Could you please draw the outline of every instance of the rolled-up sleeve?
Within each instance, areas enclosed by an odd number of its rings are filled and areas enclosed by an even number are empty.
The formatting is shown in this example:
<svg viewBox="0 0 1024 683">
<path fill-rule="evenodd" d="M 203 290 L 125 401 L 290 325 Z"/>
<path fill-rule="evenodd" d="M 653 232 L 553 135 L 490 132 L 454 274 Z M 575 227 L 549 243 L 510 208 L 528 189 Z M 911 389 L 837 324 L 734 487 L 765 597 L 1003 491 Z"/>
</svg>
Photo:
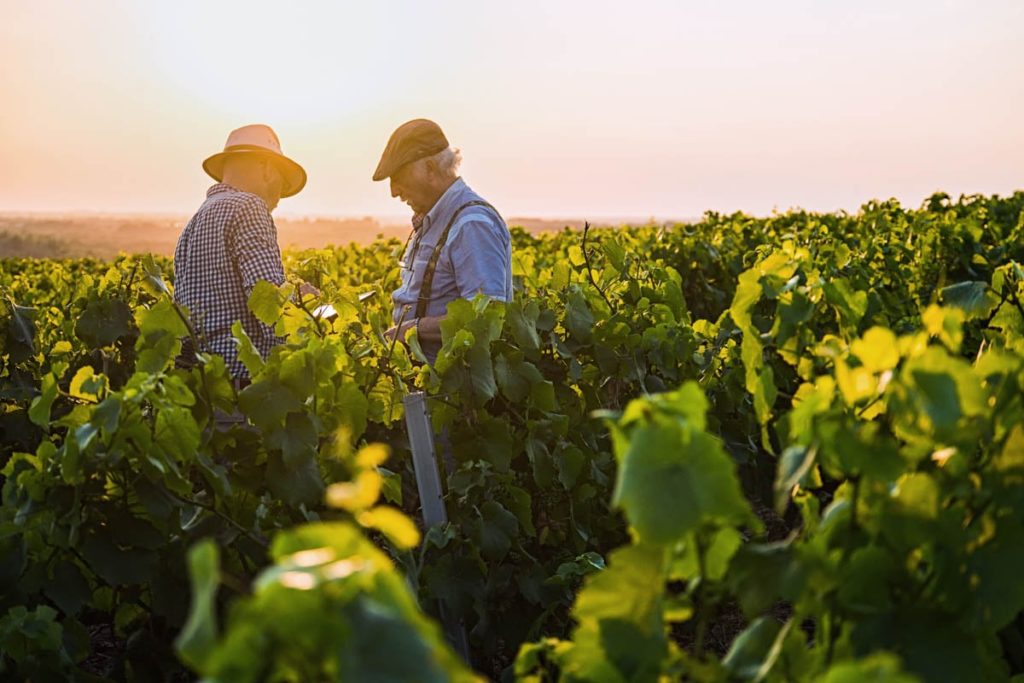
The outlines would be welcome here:
<svg viewBox="0 0 1024 683">
<path fill-rule="evenodd" d="M 480 293 L 501 301 L 508 301 L 508 289 L 506 285 L 511 264 L 511 242 L 507 229 L 502 225 L 482 219 L 470 218 L 460 222 L 449 241 L 450 247 L 449 254 L 460 297 L 470 299 Z"/>
</svg>

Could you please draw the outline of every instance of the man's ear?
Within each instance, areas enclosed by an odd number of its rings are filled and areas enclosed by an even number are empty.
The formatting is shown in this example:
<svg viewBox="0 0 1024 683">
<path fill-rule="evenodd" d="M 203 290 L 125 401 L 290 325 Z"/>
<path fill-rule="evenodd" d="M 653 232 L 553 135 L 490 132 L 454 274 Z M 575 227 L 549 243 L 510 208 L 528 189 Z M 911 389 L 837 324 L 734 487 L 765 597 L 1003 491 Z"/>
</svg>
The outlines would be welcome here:
<svg viewBox="0 0 1024 683">
<path fill-rule="evenodd" d="M 284 175 L 274 162 L 269 159 L 263 159 L 263 181 L 269 185 L 270 184 L 276 181 L 283 186 L 284 180 Z"/>
<path fill-rule="evenodd" d="M 427 158 L 425 161 L 424 166 L 428 176 L 430 179 L 434 179 L 440 175 L 438 166 L 437 161 L 433 158 Z"/>
</svg>

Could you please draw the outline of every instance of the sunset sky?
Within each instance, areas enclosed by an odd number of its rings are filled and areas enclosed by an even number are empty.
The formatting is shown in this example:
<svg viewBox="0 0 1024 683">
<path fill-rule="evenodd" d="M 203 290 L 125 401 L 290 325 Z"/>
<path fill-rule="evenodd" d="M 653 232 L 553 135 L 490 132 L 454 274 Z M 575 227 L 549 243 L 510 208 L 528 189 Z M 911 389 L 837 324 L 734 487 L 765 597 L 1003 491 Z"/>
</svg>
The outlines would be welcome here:
<svg viewBox="0 0 1024 683">
<path fill-rule="evenodd" d="M 0 0 L 0 212 L 63 211 L 191 213 L 210 183 L 199 166 L 204 157 L 220 149 L 230 128 L 264 122 L 276 128 L 286 153 L 307 167 L 309 186 L 277 209 L 283 215 L 401 215 L 407 211 L 371 175 L 389 134 L 401 121 L 420 116 L 436 119 L 465 157 L 463 176 L 509 216 L 697 216 L 707 209 L 764 213 L 795 206 L 821 210 L 854 209 L 867 199 L 894 196 L 915 207 L 932 191 L 1006 193 L 1024 187 L 1024 3 L 1019 0 L 938 0 L 625 2 L 207 2 Z"/>
</svg>

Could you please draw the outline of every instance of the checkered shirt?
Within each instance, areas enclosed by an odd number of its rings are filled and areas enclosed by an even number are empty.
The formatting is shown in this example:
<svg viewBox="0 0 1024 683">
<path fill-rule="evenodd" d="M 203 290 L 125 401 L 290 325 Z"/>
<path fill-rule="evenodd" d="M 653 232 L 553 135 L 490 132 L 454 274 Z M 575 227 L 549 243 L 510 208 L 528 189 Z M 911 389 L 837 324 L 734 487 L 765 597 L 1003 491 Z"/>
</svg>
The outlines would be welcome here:
<svg viewBox="0 0 1024 683">
<path fill-rule="evenodd" d="M 232 324 L 239 320 L 259 352 L 266 357 L 272 346 L 280 342 L 271 329 L 257 320 L 247 306 L 248 297 L 257 280 L 266 280 L 280 286 L 285 280 L 276 227 L 264 201 L 256 195 L 238 190 L 220 182 L 208 190 L 206 200 L 184 228 L 177 242 L 174 259 L 174 300 L 190 310 L 191 319 L 208 351 L 223 356 L 228 369 L 235 378 L 247 378 L 249 373 L 240 361 L 230 331 Z M 190 339 L 183 344 L 182 356 L 188 361 L 192 352 Z"/>
</svg>

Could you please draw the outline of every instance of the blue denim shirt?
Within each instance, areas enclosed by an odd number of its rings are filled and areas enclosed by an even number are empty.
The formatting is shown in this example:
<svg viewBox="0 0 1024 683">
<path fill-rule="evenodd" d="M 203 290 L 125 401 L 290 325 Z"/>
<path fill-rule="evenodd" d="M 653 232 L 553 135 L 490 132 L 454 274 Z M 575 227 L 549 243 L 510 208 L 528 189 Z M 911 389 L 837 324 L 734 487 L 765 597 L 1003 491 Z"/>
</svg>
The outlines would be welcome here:
<svg viewBox="0 0 1024 683">
<path fill-rule="evenodd" d="M 512 301 L 511 236 L 502 218 L 486 206 L 473 206 L 463 210 L 453 225 L 436 266 L 430 300 L 426 310 L 426 316 L 445 316 L 448 303 L 459 298 L 472 299 L 478 292 L 505 302 Z M 396 323 L 401 319 L 405 306 L 409 307 L 404 319 L 408 321 L 414 317 L 424 273 L 437 242 L 455 211 L 465 203 L 482 200 L 460 177 L 445 192 L 426 215 L 423 223 L 410 240 L 403 257 L 402 284 L 392 295 L 394 306 L 393 318 Z M 428 349 L 424 345 L 424 350 L 432 360 L 437 349 Z"/>
</svg>

